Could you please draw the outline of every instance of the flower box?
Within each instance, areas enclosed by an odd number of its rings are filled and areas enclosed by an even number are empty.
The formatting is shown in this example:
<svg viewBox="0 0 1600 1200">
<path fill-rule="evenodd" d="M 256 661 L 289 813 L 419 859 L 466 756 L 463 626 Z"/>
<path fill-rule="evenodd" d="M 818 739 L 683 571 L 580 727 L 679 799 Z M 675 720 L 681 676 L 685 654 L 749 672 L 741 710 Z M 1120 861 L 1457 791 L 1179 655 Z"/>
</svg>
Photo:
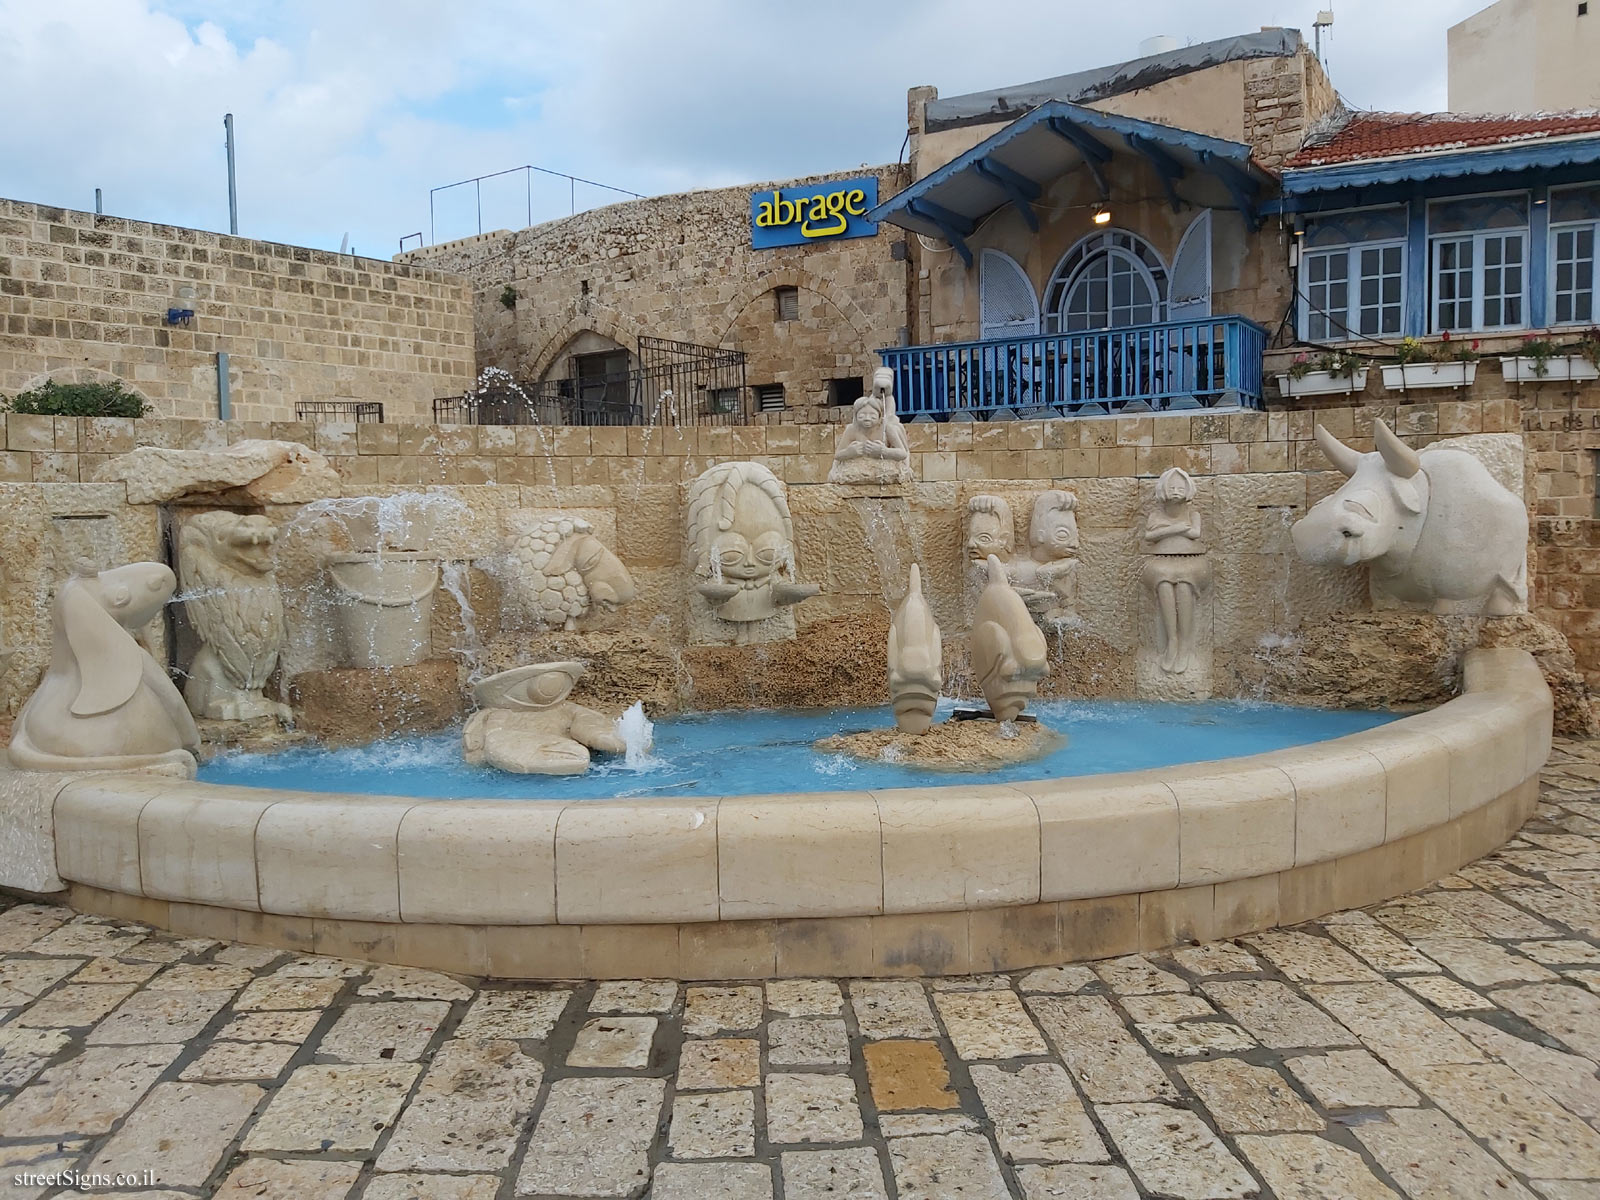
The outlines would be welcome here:
<svg viewBox="0 0 1600 1200">
<path fill-rule="evenodd" d="M 1548 357 L 1544 362 L 1545 371 L 1542 375 L 1537 371 L 1538 360 L 1531 357 L 1500 357 L 1504 380 L 1519 382 L 1541 382 L 1563 380 L 1592 380 L 1600 378 L 1600 369 L 1586 358 L 1578 355 L 1563 355 Z"/>
<path fill-rule="evenodd" d="M 1420 362 L 1382 366 L 1383 383 L 1386 389 L 1406 391 L 1419 389 L 1469 386 L 1475 381 L 1477 361 L 1456 360 L 1441 362 Z"/>
<path fill-rule="evenodd" d="M 1286 374 L 1278 374 L 1277 379 L 1281 394 L 1285 397 L 1291 397 L 1360 392 L 1365 388 L 1369 368 L 1362 367 L 1347 375 L 1338 375 L 1325 371 L 1309 371 L 1297 380 Z"/>
</svg>

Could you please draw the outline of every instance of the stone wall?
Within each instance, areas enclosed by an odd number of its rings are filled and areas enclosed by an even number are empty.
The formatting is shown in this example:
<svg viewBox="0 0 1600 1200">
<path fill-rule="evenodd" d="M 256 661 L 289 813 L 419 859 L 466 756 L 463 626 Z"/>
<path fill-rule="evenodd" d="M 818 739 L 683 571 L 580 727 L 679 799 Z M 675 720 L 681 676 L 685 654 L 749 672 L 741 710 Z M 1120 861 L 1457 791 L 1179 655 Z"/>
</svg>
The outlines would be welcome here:
<svg viewBox="0 0 1600 1200">
<path fill-rule="evenodd" d="M 869 174 L 879 177 L 879 198 L 888 198 L 908 181 L 901 168 L 889 166 L 790 181 L 693 192 L 619 203 L 513 233 L 485 235 L 405 253 L 396 261 L 428 264 L 465 275 L 472 281 L 479 368 L 498 367 L 525 379 L 570 378 L 570 355 L 586 334 L 633 351 L 640 335 L 739 349 L 747 352 L 749 385 L 783 384 L 788 412 L 768 419 L 795 421 L 828 402 L 829 379 L 870 377 L 878 348 L 898 344 L 906 319 L 906 264 L 892 249 L 904 232 L 884 225 L 875 236 L 772 249 L 751 248 L 750 193 Z M 773 288 L 799 289 L 799 318 L 778 321 Z M 501 301 L 508 284 L 518 293 L 514 308 Z"/>
<path fill-rule="evenodd" d="M 1312 438 L 1318 420 L 1356 448 L 1371 449 L 1372 421 L 1381 415 L 1415 446 L 1463 433 L 1518 433 L 1524 413 L 1514 398 L 1302 411 L 907 426 L 915 481 L 905 488 L 849 489 L 825 483 L 839 427 L 828 425 L 664 429 L 275 424 L 7 418 L 1 464 L 45 468 L 44 477 L 90 480 L 107 458 L 138 443 L 200 448 L 267 434 L 305 442 L 331 458 L 346 497 L 414 492 L 450 498 L 449 514 L 426 538 L 444 557 L 460 563 L 488 665 L 504 667 L 538 653 L 597 660 L 595 688 L 608 701 L 646 687 L 662 703 L 791 703 L 843 697 L 868 704 L 881 698 L 883 629 L 912 561 L 922 561 L 926 591 L 947 634 L 952 687 L 967 688 L 960 646 L 965 625 L 962 513 L 971 495 L 995 492 L 1010 501 L 1024 547 L 1032 499 L 1051 486 L 1075 491 L 1082 539 L 1078 621 L 1052 631 L 1050 690 L 1059 694 L 1130 695 L 1134 658 L 1152 618 L 1139 587 L 1139 529 L 1160 471 L 1178 465 L 1194 474 L 1218 583 L 1202 619 L 1214 633 L 1216 694 L 1273 694 L 1273 658 L 1294 651 L 1294 634 L 1368 607 L 1362 572 L 1311 568 L 1294 558 L 1287 535 L 1294 518 L 1341 483 Z M 786 482 L 796 525 L 798 575 L 823 591 L 797 608 L 797 642 L 686 650 L 690 592 L 684 546 L 684 487 L 715 461 L 761 461 Z M 42 670 L 48 644 L 48 595 L 73 563 L 161 556 L 163 518 L 156 507 L 127 505 L 122 486 L 87 483 L 0 487 L 0 556 L 8 580 L 0 604 L 0 642 L 19 651 L 0 683 L 0 707 L 15 710 Z M 500 585 L 496 573 L 507 509 L 572 510 L 590 520 L 635 576 L 641 597 L 618 614 L 596 615 L 581 634 L 497 639 Z M 1557 528 L 1592 532 L 1594 521 L 1561 525 L 1541 514 L 1539 554 L 1533 570 L 1535 611 L 1570 632 L 1593 679 L 1600 665 L 1583 621 L 1594 615 L 1564 597 L 1593 555 L 1551 538 Z M 348 548 L 325 518 L 285 505 L 268 513 L 293 532 L 280 545 L 285 589 L 306 598 L 316 591 L 325 554 Z M 321 669 L 335 661 L 314 602 L 303 602 L 308 636 L 290 660 L 295 669 Z M 434 652 L 461 662 L 469 651 L 453 601 L 441 591 Z M 1526 490 L 1538 508 L 1555 464 L 1530 454 Z"/>
<path fill-rule="evenodd" d="M 148 400 L 155 414 L 198 419 L 218 412 L 217 352 L 228 353 L 232 414 L 240 420 L 293 420 L 297 401 L 381 401 L 390 420 L 427 419 L 433 397 L 460 393 L 472 379 L 474 356 L 469 289 L 462 280 L 443 271 L 90 213 L 0 199 L 0 393 L 15 394 L 49 377 L 70 382 L 117 377 Z M 191 326 L 164 324 L 168 308 L 193 309 Z"/>
</svg>

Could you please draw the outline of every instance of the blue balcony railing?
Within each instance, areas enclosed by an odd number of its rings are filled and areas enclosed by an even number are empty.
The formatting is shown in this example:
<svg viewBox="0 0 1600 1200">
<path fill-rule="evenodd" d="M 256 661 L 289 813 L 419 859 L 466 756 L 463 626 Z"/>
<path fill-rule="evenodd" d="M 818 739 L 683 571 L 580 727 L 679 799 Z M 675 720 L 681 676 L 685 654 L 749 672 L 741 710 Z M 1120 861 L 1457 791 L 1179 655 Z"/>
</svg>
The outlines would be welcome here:
<svg viewBox="0 0 1600 1200">
<path fill-rule="evenodd" d="M 1241 316 L 1229 315 L 1104 330 L 883 349 L 879 352 L 884 364 L 895 371 L 897 410 L 905 419 L 925 414 L 941 420 L 963 411 L 982 418 L 999 411 L 1053 410 L 1068 416 L 1240 406 L 1261 408 L 1266 329 Z"/>
</svg>

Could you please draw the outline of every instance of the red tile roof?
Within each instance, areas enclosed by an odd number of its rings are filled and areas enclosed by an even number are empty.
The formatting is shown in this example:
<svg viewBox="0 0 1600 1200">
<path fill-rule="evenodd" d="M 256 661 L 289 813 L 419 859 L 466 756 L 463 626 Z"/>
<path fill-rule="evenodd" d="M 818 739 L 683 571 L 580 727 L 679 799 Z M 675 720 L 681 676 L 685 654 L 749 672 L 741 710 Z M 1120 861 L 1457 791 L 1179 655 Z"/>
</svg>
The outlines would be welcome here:
<svg viewBox="0 0 1600 1200">
<path fill-rule="evenodd" d="M 1303 146 L 1283 163 L 1286 168 L 1303 168 L 1363 160 L 1499 146 L 1581 134 L 1600 134 L 1600 112 L 1576 112 L 1522 115 L 1475 115 L 1452 113 L 1412 113 L 1356 112 L 1336 127 L 1312 133 Z"/>
</svg>

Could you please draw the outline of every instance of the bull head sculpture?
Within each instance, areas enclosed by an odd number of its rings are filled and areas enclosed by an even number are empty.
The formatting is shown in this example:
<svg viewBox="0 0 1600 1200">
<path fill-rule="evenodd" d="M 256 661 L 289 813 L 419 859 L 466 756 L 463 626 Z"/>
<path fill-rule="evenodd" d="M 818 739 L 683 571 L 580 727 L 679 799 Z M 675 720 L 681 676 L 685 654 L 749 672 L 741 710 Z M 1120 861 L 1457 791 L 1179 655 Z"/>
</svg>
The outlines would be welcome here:
<svg viewBox="0 0 1600 1200">
<path fill-rule="evenodd" d="M 1315 428 L 1316 440 L 1328 459 L 1348 480 L 1337 492 L 1319 502 L 1292 529 L 1292 540 L 1299 557 L 1311 564 L 1351 566 L 1414 548 L 1428 505 L 1429 483 L 1417 452 L 1403 443 L 1381 419 L 1374 424 L 1375 453 L 1362 453 L 1352 449 L 1319 424 Z"/>
</svg>

